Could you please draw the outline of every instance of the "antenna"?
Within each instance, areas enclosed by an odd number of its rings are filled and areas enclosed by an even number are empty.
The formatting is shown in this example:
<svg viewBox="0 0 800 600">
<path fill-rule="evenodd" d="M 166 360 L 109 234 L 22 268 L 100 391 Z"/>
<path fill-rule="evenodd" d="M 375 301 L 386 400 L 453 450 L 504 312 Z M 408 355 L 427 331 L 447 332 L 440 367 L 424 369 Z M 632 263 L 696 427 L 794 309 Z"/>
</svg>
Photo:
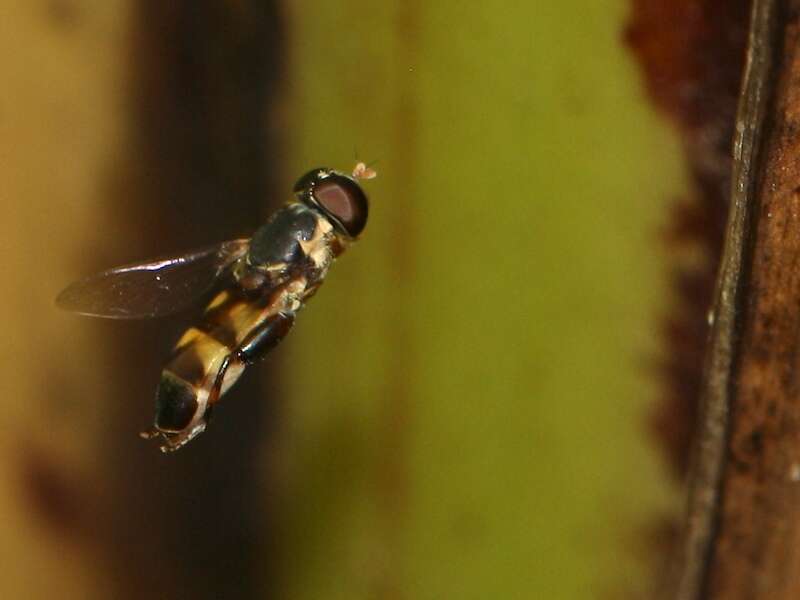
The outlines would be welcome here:
<svg viewBox="0 0 800 600">
<path fill-rule="evenodd" d="M 375 178 L 377 176 L 377 172 L 373 168 L 368 166 L 363 162 L 358 162 L 353 170 L 352 175 L 354 179 L 360 179 L 367 180 Z"/>
</svg>

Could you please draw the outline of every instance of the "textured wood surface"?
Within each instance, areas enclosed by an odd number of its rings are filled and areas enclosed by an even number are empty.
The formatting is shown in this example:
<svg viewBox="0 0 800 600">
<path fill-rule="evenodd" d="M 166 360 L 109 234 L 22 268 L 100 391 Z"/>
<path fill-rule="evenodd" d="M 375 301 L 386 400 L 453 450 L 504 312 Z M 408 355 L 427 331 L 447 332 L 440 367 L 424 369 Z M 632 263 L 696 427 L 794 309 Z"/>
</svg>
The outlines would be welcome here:
<svg viewBox="0 0 800 600">
<path fill-rule="evenodd" d="M 730 212 L 714 307 L 710 314 L 711 334 L 706 365 L 700 420 L 690 476 L 689 510 L 679 568 L 668 583 L 677 585 L 664 596 L 688 600 L 715 598 L 751 600 L 797 598 L 800 593 L 800 448 L 800 381 L 797 376 L 800 323 L 800 235 L 800 171 L 798 164 L 800 117 L 800 5 L 792 0 L 758 0 L 753 4 L 748 52 L 733 149 L 733 173 Z"/>
<path fill-rule="evenodd" d="M 750 180 L 755 183 L 753 208 L 744 245 L 747 254 L 743 269 L 739 322 L 734 340 L 738 351 L 730 385 L 729 426 L 726 448 L 727 454 L 720 490 L 720 510 L 709 564 L 707 592 L 710 597 L 740 599 L 768 598 L 778 600 L 800 596 L 800 396 L 800 309 L 800 165 L 797 158 L 800 154 L 800 5 L 795 1 L 777 2 L 777 29 L 761 41 L 774 56 L 775 68 L 767 74 L 768 88 L 761 92 L 769 96 L 761 154 Z"/>
</svg>

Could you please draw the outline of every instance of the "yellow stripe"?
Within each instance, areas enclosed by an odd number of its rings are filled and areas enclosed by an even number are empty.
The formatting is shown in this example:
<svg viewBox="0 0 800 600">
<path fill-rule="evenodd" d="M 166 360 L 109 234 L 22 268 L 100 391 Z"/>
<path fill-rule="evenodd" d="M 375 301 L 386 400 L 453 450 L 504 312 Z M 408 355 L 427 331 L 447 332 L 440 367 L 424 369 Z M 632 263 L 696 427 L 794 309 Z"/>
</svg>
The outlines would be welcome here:
<svg viewBox="0 0 800 600">
<path fill-rule="evenodd" d="M 201 386 L 209 373 L 215 373 L 224 358 L 229 354 L 230 350 L 212 337 L 196 329 L 197 334 L 184 345 L 177 348 L 166 367 L 170 371 L 194 385 Z"/>
<path fill-rule="evenodd" d="M 195 327 L 189 327 L 183 335 L 176 344 L 174 348 L 174 353 L 208 334 L 202 331 Z"/>
<path fill-rule="evenodd" d="M 227 291 L 222 291 L 214 298 L 206 308 L 205 312 L 211 311 L 225 303 L 230 297 L 230 293 Z"/>
</svg>

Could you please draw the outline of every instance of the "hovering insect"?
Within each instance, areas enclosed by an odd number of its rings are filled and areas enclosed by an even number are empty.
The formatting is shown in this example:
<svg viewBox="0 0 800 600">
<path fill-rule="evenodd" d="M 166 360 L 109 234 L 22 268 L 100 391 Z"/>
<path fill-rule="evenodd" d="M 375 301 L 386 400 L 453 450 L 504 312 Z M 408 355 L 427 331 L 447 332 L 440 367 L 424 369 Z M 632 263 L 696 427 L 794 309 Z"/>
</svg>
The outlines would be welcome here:
<svg viewBox="0 0 800 600">
<path fill-rule="evenodd" d="M 294 186 L 294 198 L 275 213 L 250 239 L 235 240 L 174 257 L 115 268 L 75 282 L 62 291 L 56 299 L 58 307 L 84 315 L 120 319 L 153 318 L 181 311 L 222 281 L 224 287 L 209 303 L 201 319 L 179 339 L 162 373 L 156 394 L 154 427 L 140 434 L 144 439 L 160 438 L 162 452 L 175 451 L 205 430 L 212 408 L 241 375 L 246 367 L 275 347 L 292 328 L 296 314 L 321 285 L 333 261 L 362 233 L 368 217 L 368 200 L 358 181 L 376 176 L 372 169 L 359 162 L 351 176 L 328 168 L 317 168 L 303 175 Z"/>
</svg>

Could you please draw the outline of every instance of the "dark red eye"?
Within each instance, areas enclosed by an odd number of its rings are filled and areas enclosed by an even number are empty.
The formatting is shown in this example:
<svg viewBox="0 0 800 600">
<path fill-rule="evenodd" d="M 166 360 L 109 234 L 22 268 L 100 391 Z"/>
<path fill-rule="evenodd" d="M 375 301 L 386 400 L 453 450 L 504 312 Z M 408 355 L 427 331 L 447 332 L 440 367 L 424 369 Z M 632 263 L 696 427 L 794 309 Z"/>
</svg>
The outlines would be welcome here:
<svg viewBox="0 0 800 600">
<path fill-rule="evenodd" d="M 366 225 L 368 213 L 368 199 L 358 183 L 349 177 L 335 173 L 319 181 L 313 188 L 313 196 L 319 206 L 342 227 L 348 236 L 354 238 L 360 234 Z"/>
</svg>

